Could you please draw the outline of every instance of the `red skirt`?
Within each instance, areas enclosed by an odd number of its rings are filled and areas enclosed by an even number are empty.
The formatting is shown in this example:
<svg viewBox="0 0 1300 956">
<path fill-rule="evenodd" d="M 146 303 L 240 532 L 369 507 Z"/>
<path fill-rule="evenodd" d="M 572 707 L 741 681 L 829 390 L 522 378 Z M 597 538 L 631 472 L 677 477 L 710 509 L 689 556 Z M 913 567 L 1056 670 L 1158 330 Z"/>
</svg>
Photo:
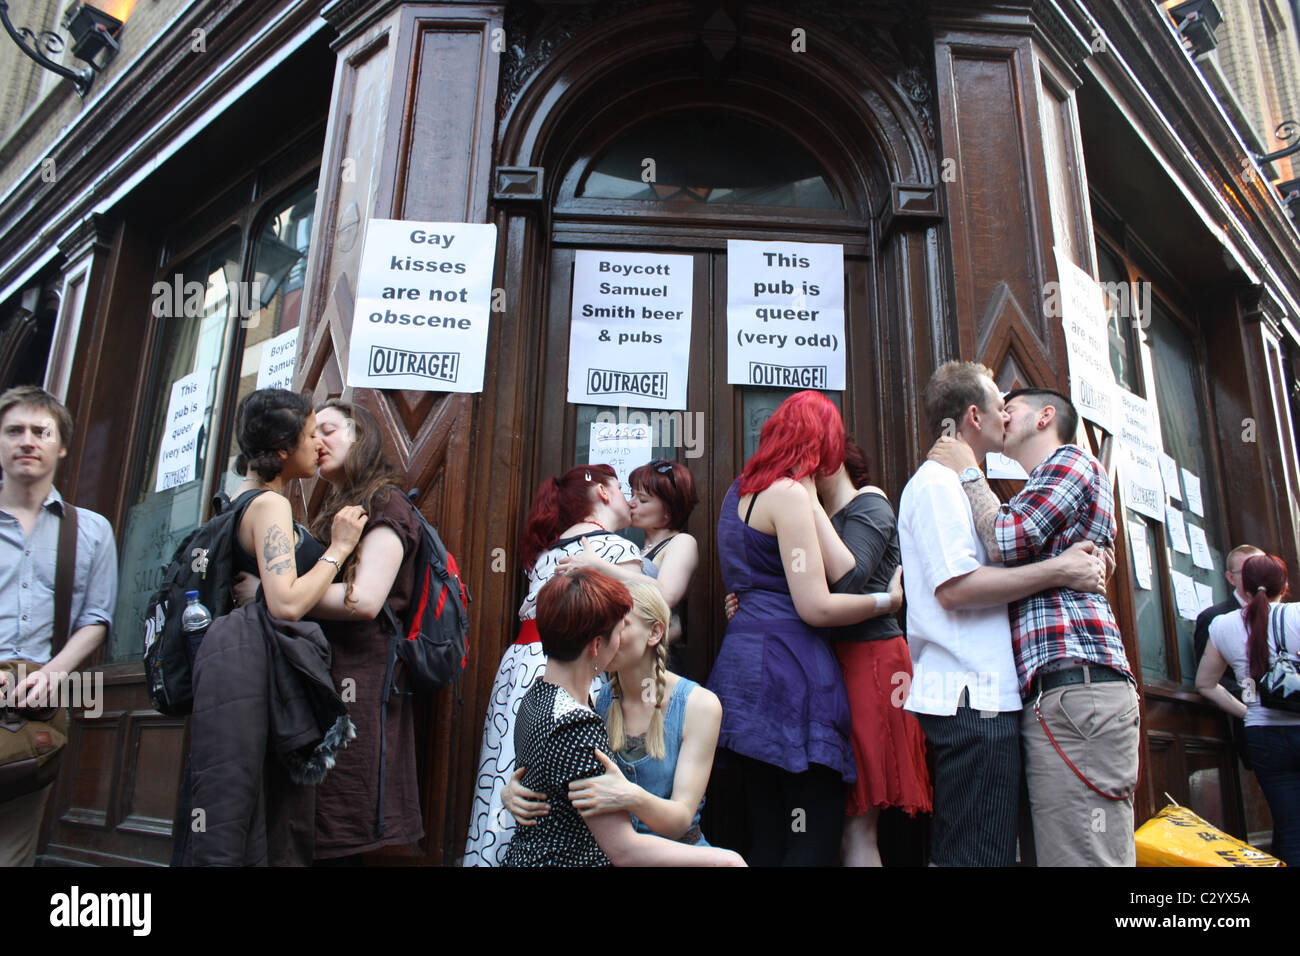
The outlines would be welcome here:
<svg viewBox="0 0 1300 956">
<path fill-rule="evenodd" d="M 874 808 L 899 807 L 910 815 L 932 812 L 933 794 L 927 770 L 924 734 L 917 719 L 903 708 L 912 673 L 909 649 L 905 636 L 886 640 L 836 643 L 835 647 L 849 699 L 852 723 L 851 737 L 858 772 L 856 782 L 848 785 L 847 816 L 861 816 Z"/>
</svg>

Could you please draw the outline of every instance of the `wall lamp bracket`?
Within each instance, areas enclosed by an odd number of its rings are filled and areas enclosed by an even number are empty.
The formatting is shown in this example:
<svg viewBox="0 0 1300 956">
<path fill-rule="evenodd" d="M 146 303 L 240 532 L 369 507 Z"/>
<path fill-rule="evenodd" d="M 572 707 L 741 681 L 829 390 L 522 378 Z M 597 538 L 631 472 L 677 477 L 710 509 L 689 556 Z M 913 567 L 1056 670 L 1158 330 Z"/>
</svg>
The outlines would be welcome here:
<svg viewBox="0 0 1300 956">
<path fill-rule="evenodd" d="M 8 0 L 0 0 L 0 24 L 21 50 L 43 68 L 72 81 L 78 95 L 85 98 L 97 73 L 103 70 L 119 51 L 118 36 L 124 23 L 87 3 L 76 4 L 69 11 L 64 23 L 72 37 L 71 53 L 88 65 L 76 70 L 51 58 L 63 52 L 68 43 L 61 34 L 48 30 L 34 31 L 26 27 L 16 27 L 10 18 Z"/>
</svg>

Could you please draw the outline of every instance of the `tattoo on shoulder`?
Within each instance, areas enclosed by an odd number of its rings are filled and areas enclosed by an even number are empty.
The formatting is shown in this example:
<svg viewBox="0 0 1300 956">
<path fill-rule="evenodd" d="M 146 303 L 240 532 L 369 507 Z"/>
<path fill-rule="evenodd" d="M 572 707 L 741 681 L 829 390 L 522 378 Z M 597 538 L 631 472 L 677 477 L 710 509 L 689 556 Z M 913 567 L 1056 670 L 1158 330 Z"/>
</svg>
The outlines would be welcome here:
<svg viewBox="0 0 1300 956">
<path fill-rule="evenodd" d="M 274 524 L 267 529 L 263 549 L 263 556 L 269 567 L 276 558 L 292 553 L 292 547 L 288 537 L 282 528 Z"/>
</svg>

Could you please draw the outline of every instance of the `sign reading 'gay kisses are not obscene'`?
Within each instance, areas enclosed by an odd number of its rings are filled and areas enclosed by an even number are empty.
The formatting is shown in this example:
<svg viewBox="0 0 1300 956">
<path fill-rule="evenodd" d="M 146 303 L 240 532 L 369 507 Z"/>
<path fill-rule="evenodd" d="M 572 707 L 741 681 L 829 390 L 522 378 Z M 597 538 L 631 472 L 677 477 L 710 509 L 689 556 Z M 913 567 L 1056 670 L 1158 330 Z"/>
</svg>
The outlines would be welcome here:
<svg viewBox="0 0 1300 956">
<path fill-rule="evenodd" d="M 727 276 L 728 383 L 781 388 L 841 390 L 845 388 L 845 345 L 843 247 L 836 244 L 728 240 Z"/>
<path fill-rule="evenodd" d="M 492 298 L 492 279 L 496 241 L 496 225 L 372 219 L 368 225 L 360 268 L 346 379 L 349 386 L 453 392 L 481 392 Z"/>
</svg>

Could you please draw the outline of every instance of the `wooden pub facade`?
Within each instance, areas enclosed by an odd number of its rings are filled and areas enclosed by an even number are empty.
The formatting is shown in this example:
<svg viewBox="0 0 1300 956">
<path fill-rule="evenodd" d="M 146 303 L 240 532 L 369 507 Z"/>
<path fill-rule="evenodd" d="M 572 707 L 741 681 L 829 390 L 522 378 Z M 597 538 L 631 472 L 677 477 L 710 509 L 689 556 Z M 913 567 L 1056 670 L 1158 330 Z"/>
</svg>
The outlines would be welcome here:
<svg viewBox="0 0 1300 956">
<path fill-rule="evenodd" d="M 918 396 L 933 368 L 951 357 L 978 359 L 996 371 L 1000 384 L 1068 385 L 1061 321 L 1049 315 L 1058 251 L 1102 281 L 1134 293 L 1110 327 L 1116 381 L 1158 404 L 1165 450 L 1200 478 L 1213 574 L 1169 547 L 1163 526 L 1116 507 L 1150 533 L 1152 588 L 1138 586 L 1124 533 L 1111 598 L 1143 686 L 1139 824 L 1171 796 L 1237 835 L 1267 842 L 1267 808 L 1233 752 L 1224 718 L 1194 692 L 1191 625 L 1176 613 L 1172 573 L 1194 575 L 1224 598 L 1223 557 L 1244 540 L 1297 562 L 1300 490 L 1292 415 L 1300 318 L 1300 266 L 1295 225 L 1157 3 L 1060 0 L 725 2 L 468 2 L 140 2 L 122 32 L 122 51 L 84 101 L 50 88 L 20 117 L 0 148 L 0 385 L 31 368 L 70 404 L 79 432 L 58 483 L 66 497 L 109 516 L 118 537 L 121 584 L 115 628 L 98 662 L 107 682 L 103 715 L 78 718 L 41 847 L 46 863 L 165 863 L 186 731 L 183 721 L 153 713 L 142 683 L 140 605 L 180 536 L 204 518 L 211 494 L 230 483 L 234 405 L 254 386 L 264 341 L 298 328 L 295 386 L 321 399 L 342 393 L 364 224 L 372 217 L 497 224 L 496 280 L 505 308 L 493 314 L 482 393 L 358 392 L 385 425 L 388 447 L 464 568 L 474 600 L 470 666 L 460 686 L 422 704 L 420 758 L 426 837 L 417 852 L 376 853 L 374 863 L 454 864 L 463 849 L 486 700 L 523 591 L 516 538 L 537 483 L 586 458 L 588 425 L 602 409 L 565 403 L 572 263 L 578 248 L 673 252 L 695 262 L 688 412 L 695 434 L 657 449 L 691 467 L 703 499 L 689 524 L 703 556 L 689 599 L 687 672 L 703 680 L 724 634 L 714 530 L 722 498 L 783 391 L 726 384 L 726 240 L 759 239 L 838 243 L 844 251 L 848 387 L 834 395 L 881 483 L 895 498 L 929 446 Z M 200 369 L 211 372 L 199 466 L 192 482 L 155 493 L 154 477 L 171 383 Z M 705 830 L 725 845 L 743 840 L 743 812 L 725 772 L 712 785 Z M 1114 470 L 1113 438 L 1088 424 L 1085 441 Z M 657 157 L 657 182 L 642 181 L 642 158 Z M 321 489 L 306 487 L 298 504 L 309 510 Z"/>
</svg>

